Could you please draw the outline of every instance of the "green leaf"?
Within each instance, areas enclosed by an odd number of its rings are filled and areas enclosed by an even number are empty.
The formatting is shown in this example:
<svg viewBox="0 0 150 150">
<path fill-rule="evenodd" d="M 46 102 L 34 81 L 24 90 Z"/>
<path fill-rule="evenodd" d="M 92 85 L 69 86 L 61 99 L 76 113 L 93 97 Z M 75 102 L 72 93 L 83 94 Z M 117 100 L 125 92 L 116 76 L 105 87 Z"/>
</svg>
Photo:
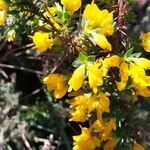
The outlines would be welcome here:
<svg viewBox="0 0 150 150">
<path fill-rule="evenodd" d="M 88 59 L 88 54 L 84 51 L 82 52 L 80 52 L 79 57 L 78 57 L 80 62 L 82 63 L 86 63 Z"/>
<path fill-rule="evenodd" d="M 89 62 L 94 62 L 96 58 L 94 55 L 87 56 L 89 55 L 84 51 L 82 51 L 81 53 L 80 51 L 78 58 L 74 61 L 72 65 L 74 66 L 72 67 L 78 67 L 83 64 L 85 64 Z"/>
<path fill-rule="evenodd" d="M 89 55 L 91 56 L 87 56 L 89 57 L 87 58 L 89 62 L 94 62 L 96 58 L 94 55 Z"/>
<path fill-rule="evenodd" d="M 80 63 L 79 59 L 76 59 L 72 64 L 72 66 L 77 68 L 78 67 L 81 65 L 81 61 Z"/>
<path fill-rule="evenodd" d="M 58 12 L 61 12 L 62 10 L 62 8 L 60 4 L 59 3 L 55 3 L 55 6 Z"/>
<path fill-rule="evenodd" d="M 133 0 L 127 0 L 127 2 L 131 5 L 132 5 L 137 1 Z"/>
<path fill-rule="evenodd" d="M 140 51 L 139 53 L 135 53 L 130 56 L 133 58 L 139 58 L 140 57 L 142 53 Z"/>
<path fill-rule="evenodd" d="M 130 48 L 124 55 L 125 58 L 129 58 L 133 52 L 134 48 Z"/>
</svg>

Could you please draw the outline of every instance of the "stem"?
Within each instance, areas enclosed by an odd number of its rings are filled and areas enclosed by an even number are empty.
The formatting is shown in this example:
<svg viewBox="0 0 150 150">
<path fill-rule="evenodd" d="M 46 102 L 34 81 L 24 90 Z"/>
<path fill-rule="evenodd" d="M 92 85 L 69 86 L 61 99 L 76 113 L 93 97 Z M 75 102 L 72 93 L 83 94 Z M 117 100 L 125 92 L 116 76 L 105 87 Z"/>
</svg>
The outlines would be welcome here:
<svg viewBox="0 0 150 150">
<path fill-rule="evenodd" d="M 38 15 L 39 16 L 41 16 L 44 20 L 46 22 L 52 27 L 53 31 L 57 31 L 57 29 L 51 21 L 43 15 L 43 13 L 39 11 L 39 9 L 34 5 L 36 4 L 33 4 L 31 0 L 27 0 L 28 6 L 32 9 L 30 10 L 34 10 L 34 13 Z"/>
<path fill-rule="evenodd" d="M 40 71 L 36 70 L 23 67 L 17 66 L 6 64 L 0 64 L 0 67 L 7 68 L 16 69 L 29 72 L 41 75 L 44 74 Z"/>
</svg>

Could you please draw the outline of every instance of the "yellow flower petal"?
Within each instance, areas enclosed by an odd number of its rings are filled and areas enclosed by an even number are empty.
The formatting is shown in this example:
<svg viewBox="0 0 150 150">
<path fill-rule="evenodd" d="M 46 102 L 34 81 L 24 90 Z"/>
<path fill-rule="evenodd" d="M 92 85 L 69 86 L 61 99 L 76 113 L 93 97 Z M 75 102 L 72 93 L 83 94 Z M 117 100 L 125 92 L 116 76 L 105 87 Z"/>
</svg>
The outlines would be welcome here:
<svg viewBox="0 0 150 150">
<path fill-rule="evenodd" d="M 111 44 L 110 44 L 105 36 L 101 34 L 94 33 L 90 34 L 92 35 L 93 42 L 97 44 L 97 45 L 103 49 L 105 49 L 109 51 L 113 50 L 112 49 Z"/>
<path fill-rule="evenodd" d="M 117 84 L 118 91 L 119 90 L 121 91 L 125 89 L 129 76 L 130 75 L 129 70 L 128 64 L 126 62 L 122 62 L 119 68 L 119 74 L 121 81 L 120 82 L 116 82 Z"/>
<path fill-rule="evenodd" d="M 78 10 L 81 6 L 82 1 L 80 0 L 61 0 L 61 4 L 62 4 L 72 13 L 73 13 Z"/>
<path fill-rule="evenodd" d="M 54 95 L 56 99 L 62 98 L 66 93 L 67 91 L 67 87 L 65 87 L 61 89 L 55 89 L 54 91 Z"/>
<path fill-rule="evenodd" d="M 35 32 L 33 36 L 31 36 L 35 45 L 35 46 L 39 51 L 43 52 L 47 50 L 49 47 L 50 49 L 53 43 L 53 39 L 51 38 L 49 38 L 49 34 L 45 32 L 39 31 L 37 32 Z"/>
<path fill-rule="evenodd" d="M 95 150 L 96 147 L 99 146 L 100 142 L 100 140 L 96 137 L 91 134 L 90 129 L 86 128 L 82 128 L 82 132 L 81 135 L 73 136 L 74 143 L 72 144 L 74 145 L 73 150 Z"/>
<path fill-rule="evenodd" d="M 15 40 L 16 38 L 16 34 L 15 30 L 10 30 L 7 34 L 7 38 L 8 42 L 11 42 Z"/>
<path fill-rule="evenodd" d="M 145 86 L 150 86 L 150 79 L 149 81 L 150 77 L 150 76 L 146 76 L 145 71 L 142 67 L 134 63 L 130 63 L 130 68 L 129 72 L 130 70 L 130 75 L 133 81 L 133 83 L 137 85 L 138 84 L 140 86 L 147 87 Z"/>
<path fill-rule="evenodd" d="M 148 33 L 141 33 L 140 38 L 142 40 L 142 44 L 144 48 L 145 51 L 150 52 L 150 32 L 146 32 Z"/>
<path fill-rule="evenodd" d="M 0 11 L 3 10 L 8 10 L 8 5 L 6 1 L 2 0 L 0 0 Z"/>
<path fill-rule="evenodd" d="M 110 105 L 110 101 L 108 97 L 105 95 L 107 94 L 101 93 L 98 95 L 99 103 L 98 109 L 99 108 L 101 108 L 102 111 L 105 112 L 109 113 L 110 111 L 109 107 Z"/>
<path fill-rule="evenodd" d="M 108 10 L 104 9 L 105 10 L 100 10 L 96 4 L 92 2 L 92 3 L 87 5 L 83 13 L 83 17 L 85 21 L 85 30 L 99 29 L 99 34 L 102 34 L 106 36 L 107 35 L 112 35 L 114 31 L 112 23 L 113 21 L 113 14 L 108 12 Z"/>
<path fill-rule="evenodd" d="M 112 138 L 112 133 L 114 129 L 115 131 L 116 127 L 116 123 L 111 119 L 110 121 L 106 122 L 105 122 L 102 120 L 96 120 L 92 125 L 90 128 L 93 130 L 91 131 L 96 131 L 100 140 L 101 140 L 101 142 L 109 140 L 113 139 Z"/>
<path fill-rule="evenodd" d="M 117 140 L 115 139 L 111 139 L 113 140 L 109 140 L 104 146 L 103 150 L 114 150 L 114 148 L 115 148 L 117 144 Z"/>
<path fill-rule="evenodd" d="M 145 97 L 150 97 L 150 88 L 146 87 L 135 86 L 135 93 L 138 95 Z"/>
<path fill-rule="evenodd" d="M 57 10 L 56 7 L 47 7 L 47 10 L 44 14 L 45 16 L 50 17 L 55 16 Z"/>
<path fill-rule="evenodd" d="M 6 10 L 2 10 L 1 12 L 0 10 L 0 26 L 1 26 L 5 25 L 7 16 L 7 11 Z"/>
<path fill-rule="evenodd" d="M 86 22 L 86 27 L 84 28 L 92 29 L 93 28 L 97 28 L 98 26 L 97 20 L 98 21 L 99 20 L 99 16 L 98 15 L 100 10 L 99 9 L 97 5 L 93 3 L 92 4 L 88 4 L 85 9 L 83 13 L 83 16 Z"/>
<path fill-rule="evenodd" d="M 93 102 L 91 98 L 91 94 L 84 94 L 86 95 L 81 95 L 76 97 L 72 100 L 71 100 L 70 104 L 70 108 L 73 110 L 71 114 L 72 118 L 71 116 L 70 121 L 78 121 L 83 122 L 88 118 L 90 114 L 94 109 L 94 107 Z"/>
<path fill-rule="evenodd" d="M 96 63 L 92 64 L 88 64 L 87 68 L 88 72 L 88 79 L 90 87 L 93 89 L 94 93 L 97 93 L 97 87 L 103 85 L 103 73 L 101 69 L 99 68 L 101 64 L 99 63 Z"/>
<path fill-rule="evenodd" d="M 7 2 L 3 0 L 0 0 L 0 26 L 6 25 L 5 24 L 7 16 L 7 12 L 9 7 L 8 6 Z"/>
<path fill-rule="evenodd" d="M 43 83 L 46 84 L 48 89 L 50 90 L 54 90 L 54 94 L 55 98 L 60 98 L 64 96 L 66 94 L 67 90 L 66 80 L 67 80 L 66 76 L 59 74 L 49 74 L 48 76 L 43 79 Z"/>
<path fill-rule="evenodd" d="M 134 58 L 134 62 L 142 68 L 145 69 L 150 69 L 150 60 L 149 60 L 145 58 L 136 58 L 135 60 Z"/>
<path fill-rule="evenodd" d="M 138 143 L 134 143 L 134 145 L 133 150 L 144 150 L 144 147 Z"/>
<path fill-rule="evenodd" d="M 108 68 L 113 67 L 117 67 L 121 64 L 122 60 L 122 58 L 116 55 L 114 55 L 110 57 L 106 57 L 104 60 L 103 65 Z"/>
<path fill-rule="evenodd" d="M 73 91 L 72 90 L 72 89 L 76 91 L 81 88 L 81 87 L 83 83 L 85 71 L 85 65 L 82 65 L 76 69 L 73 74 L 71 78 L 68 83 L 69 85 L 68 93 L 69 92 Z"/>
</svg>

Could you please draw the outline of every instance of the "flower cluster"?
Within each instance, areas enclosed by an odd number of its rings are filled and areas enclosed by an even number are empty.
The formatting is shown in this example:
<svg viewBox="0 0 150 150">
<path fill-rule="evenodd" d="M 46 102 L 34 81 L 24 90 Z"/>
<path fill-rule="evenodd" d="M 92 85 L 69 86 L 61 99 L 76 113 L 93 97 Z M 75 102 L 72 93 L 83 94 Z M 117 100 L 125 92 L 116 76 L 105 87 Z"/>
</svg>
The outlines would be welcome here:
<svg viewBox="0 0 150 150">
<path fill-rule="evenodd" d="M 127 102 L 123 94 L 128 92 L 133 99 L 138 96 L 150 97 L 150 76 L 149 72 L 150 68 L 150 61 L 130 46 L 122 48 L 123 43 L 116 51 L 114 45 L 113 47 L 108 37 L 113 36 L 114 32 L 121 29 L 115 27 L 115 21 L 114 17 L 116 13 L 110 11 L 106 9 L 102 9 L 93 1 L 89 4 L 87 4 L 81 0 L 60 0 L 60 3 L 55 3 L 49 7 L 46 3 L 41 9 L 39 13 L 36 12 L 38 9 L 33 10 L 38 21 L 37 25 L 34 29 L 35 32 L 31 32 L 29 36 L 35 46 L 31 47 L 42 53 L 47 52 L 46 54 L 53 52 L 55 55 L 64 56 L 60 62 L 63 63 L 63 60 L 68 56 L 69 63 L 63 68 L 60 69 L 56 68 L 62 65 L 58 63 L 54 64 L 54 68 L 52 72 L 43 78 L 43 82 L 51 93 L 55 99 L 62 99 L 67 97 L 70 110 L 70 117 L 69 121 L 77 122 L 86 124 L 84 127 L 80 126 L 81 131 L 80 135 L 73 136 L 73 150 L 94 150 L 98 148 L 106 150 L 113 150 L 124 142 L 128 142 L 130 149 L 139 150 L 144 150 L 143 146 L 136 142 L 136 138 L 131 134 L 129 138 L 128 135 L 120 135 L 120 131 L 128 125 L 123 110 L 127 109 L 132 109 L 131 102 L 133 105 L 134 101 Z M 9 10 L 7 2 L 0 0 L 0 27 L 2 27 L 6 24 L 7 14 Z M 144 33 L 140 34 L 141 45 L 146 52 L 144 53 L 150 52 L 150 32 Z M 6 31 L 6 37 L 8 42 L 13 42 L 16 38 L 16 31 L 13 29 Z M 87 5 L 82 8 L 82 3 Z M 67 66 L 71 62 L 72 66 Z M 116 45 L 122 44 L 118 42 Z M 114 36 L 115 39 L 118 36 Z M 31 26 L 31 31 L 33 27 Z M 131 129 L 130 124 L 129 127 Z"/>
<path fill-rule="evenodd" d="M 83 13 L 83 30 L 84 34 L 88 36 L 88 37 L 92 42 L 96 44 L 103 49 L 105 49 L 109 51 L 113 50 L 112 49 L 111 45 L 106 38 L 106 36 L 112 35 L 114 31 L 113 24 L 113 14 L 108 12 L 108 10 L 100 10 L 97 5 L 93 2 L 91 3 L 93 4 L 88 4 L 85 9 Z M 105 16 L 105 20 L 104 18 Z"/>
<path fill-rule="evenodd" d="M 105 10 L 100 10 L 97 5 L 93 2 L 92 3 L 87 5 L 83 13 L 82 18 L 81 25 L 82 25 L 79 37 L 85 37 L 81 39 L 87 38 L 96 45 L 97 45 L 103 49 L 110 51 L 112 50 L 112 46 L 111 45 L 108 41 L 106 37 L 112 35 L 114 31 L 113 24 L 113 13 L 109 13 L 108 10 L 104 9 Z M 65 9 L 63 9 L 59 4 L 55 4 L 57 5 L 53 7 L 48 7 L 45 12 L 44 15 L 51 23 L 55 29 L 60 30 L 66 30 L 66 26 L 68 25 L 68 22 L 75 11 L 77 11 L 81 6 L 81 0 L 72 1 L 70 0 L 62 0 L 61 2 L 64 6 Z M 45 41 L 45 38 L 41 39 L 41 46 L 38 44 L 39 42 L 37 35 L 40 37 L 39 31 L 36 32 L 33 37 L 33 41 L 35 45 L 36 48 L 41 51 L 44 51 L 51 47 L 49 43 L 51 42 L 46 42 L 44 48 L 42 43 Z M 44 24 L 44 28 L 45 27 L 50 30 L 52 30 L 50 25 L 48 24 Z M 105 16 L 105 19 L 103 19 L 103 16 Z M 92 14 L 91 12 L 92 10 Z"/>
<path fill-rule="evenodd" d="M 104 147 L 104 150 L 110 150 L 109 148 L 113 149 L 115 146 L 117 142 L 113 139 L 112 138 L 112 131 L 115 130 L 116 130 L 116 125 L 113 120 L 106 122 L 102 120 L 97 120 L 89 127 L 91 128 L 82 128 L 82 132 L 81 135 L 75 136 L 73 138 L 75 142 L 74 141 L 74 145 L 73 150 L 94 150 L 95 148 L 100 146 L 103 141 L 107 141 L 108 142 L 104 145 L 108 145 Z"/>
<path fill-rule="evenodd" d="M 71 99 L 70 106 L 71 110 L 72 108 L 72 115 L 71 113 L 72 117 L 71 116 L 70 121 L 76 121 L 83 122 L 87 120 L 87 118 L 90 118 L 92 114 L 91 112 L 96 111 L 96 115 L 101 121 L 102 117 L 102 114 L 105 112 L 109 113 L 110 111 L 109 107 L 110 105 L 110 101 L 108 97 L 106 96 L 110 95 L 106 93 L 102 93 L 102 92 L 97 95 L 91 95 L 91 93 L 86 94 L 75 97 L 72 101 Z"/>
<path fill-rule="evenodd" d="M 118 54 L 109 53 L 112 51 L 112 47 L 106 36 L 112 36 L 114 32 L 113 17 L 113 13 L 109 13 L 107 9 L 101 10 L 93 1 L 91 4 L 87 4 L 83 12 L 81 23 L 77 36 L 83 43 L 88 40 L 92 42 L 94 46 L 98 46 L 109 54 L 103 57 L 98 57 L 91 55 L 94 50 L 88 51 L 81 51 L 78 56 L 78 58 L 74 61 L 73 66 L 76 67 L 71 75 L 67 75 L 57 74 L 50 74 L 42 80 L 46 84 L 48 89 L 52 91 L 55 98 L 59 99 L 66 95 L 73 98 L 69 102 L 71 113 L 69 121 L 80 122 L 91 122 L 88 127 L 81 127 L 81 134 L 79 135 L 73 136 L 74 143 L 73 144 L 73 150 L 93 150 L 99 147 L 103 148 L 105 150 L 113 150 L 116 146 L 119 140 L 115 136 L 115 132 L 117 128 L 116 118 L 109 113 L 112 112 L 111 104 L 114 100 L 113 92 L 111 94 L 109 88 L 115 89 L 117 97 L 121 93 L 127 90 L 131 90 L 132 96 L 137 95 L 148 97 L 150 96 L 150 76 L 146 72 L 150 67 L 150 62 L 148 59 L 140 57 L 140 53 L 133 53 L 133 50 L 128 50 L 126 53 Z M 58 3 L 56 6 L 48 8 L 44 15 L 48 17 L 58 31 L 66 34 L 70 33 L 69 22 L 74 14 L 81 6 L 81 0 L 74 1 L 62 0 L 63 9 Z M 36 48 L 39 50 L 44 51 L 51 48 L 57 36 L 52 38 L 52 32 L 47 33 L 39 31 L 41 32 L 36 32 L 32 38 Z M 142 33 L 140 37 L 143 46 L 146 51 L 149 51 L 149 34 Z M 133 148 L 136 149 L 142 150 L 143 147 L 135 141 Z M 67 17 L 65 18 L 61 18 L 61 14 Z M 62 39 L 63 35 L 62 35 L 57 39 Z M 117 72 L 113 71 L 114 69 L 118 70 Z M 132 141 L 130 145 L 133 145 Z M 46 24 L 47 28 L 48 24 Z"/>
<path fill-rule="evenodd" d="M 43 83 L 46 84 L 48 89 L 50 90 L 54 90 L 54 95 L 56 98 L 60 98 L 64 96 L 65 95 L 67 91 L 67 87 L 66 83 L 67 77 L 63 75 L 59 74 L 52 74 L 48 75 L 48 76 L 44 78 Z"/>
<path fill-rule="evenodd" d="M 45 32 L 40 31 L 36 32 L 35 31 L 34 36 L 31 36 L 31 38 L 32 38 L 35 45 L 35 48 L 42 52 L 46 50 L 52 46 L 53 39 L 51 38 L 49 38 L 49 34 Z"/>
</svg>

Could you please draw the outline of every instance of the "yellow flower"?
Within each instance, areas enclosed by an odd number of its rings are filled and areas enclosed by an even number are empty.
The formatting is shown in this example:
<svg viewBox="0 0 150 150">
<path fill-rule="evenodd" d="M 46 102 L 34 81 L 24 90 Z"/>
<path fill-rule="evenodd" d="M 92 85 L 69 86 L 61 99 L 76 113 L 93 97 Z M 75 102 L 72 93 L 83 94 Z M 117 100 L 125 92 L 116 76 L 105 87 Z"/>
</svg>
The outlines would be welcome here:
<svg viewBox="0 0 150 150">
<path fill-rule="evenodd" d="M 7 14 L 8 13 L 4 10 L 0 11 L 0 26 L 1 26 L 5 25 Z"/>
<path fill-rule="evenodd" d="M 100 94 L 91 96 L 90 92 L 89 94 L 86 94 L 75 97 L 72 101 L 71 99 L 70 106 L 70 107 L 72 111 L 71 116 L 72 116 L 70 120 L 71 121 L 78 121 L 83 122 L 89 117 L 90 117 L 92 111 L 96 110 L 97 112 L 97 118 L 101 119 L 102 118 L 102 114 L 105 112 L 109 113 L 110 109 L 109 108 L 110 104 L 109 97 L 108 99 L 107 94 L 101 92 Z"/>
<path fill-rule="evenodd" d="M 75 136 L 73 136 L 74 143 L 72 144 L 74 145 L 73 150 L 95 150 L 95 148 L 100 146 L 103 141 L 109 140 L 113 140 L 112 138 L 112 134 L 113 130 L 116 130 L 116 126 L 115 122 L 111 119 L 110 121 L 106 122 L 105 122 L 102 120 L 97 120 L 89 127 L 91 128 L 82 128 L 82 132 L 81 135 Z"/>
<path fill-rule="evenodd" d="M 73 145 L 73 150 L 95 150 L 96 147 L 100 145 L 100 141 L 98 137 L 92 135 L 91 131 L 90 130 L 90 129 L 84 127 L 83 129 L 82 127 L 82 131 L 81 135 L 73 136 L 74 144 L 73 142 L 74 147 Z"/>
<path fill-rule="evenodd" d="M 102 119 L 102 114 L 105 112 L 109 113 L 110 111 L 110 107 L 109 109 L 110 103 L 110 101 L 108 97 L 107 98 L 108 95 L 104 93 L 100 92 L 101 93 L 97 96 L 97 100 L 96 98 L 93 103 L 94 103 L 94 106 L 97 112 L 97 117 L 98 119 Z"/>
<path fill-rule="evenodd" d="M 134 90 L 135 88 L 135 93 L 138 95 L 145 97 L 150 97 L 150 88 L 148 87 L 141 87 L 138 85 L 136 86 L 135 84 L 134 88 L 135 86 Z"/>
<path fill-rule="evenodd" d="M 106 10 L 100 10 L 97 5 L 92 2 L 92 3 L 87 5 L 83 13 L 83 17 L 85 20 L 85 27 L 86 31 L 88 28 L 89 30 L 98 28 L 101 30 L 98 32 L 104 35 L 112 35 L 114 31 L 112 23 L 113 21 L 113 14 L 108 12 L 108 10 L 104 9 Z"/>
<path fill-rule="evenodd" d="M 49 47 L 50 49 L 53 43 L 53 39 L 51 38 L 49 38 L 49 34 L 45 32 L 39 31 L 37 32 L 35 32 L 33 37 L 32 35 L 31 38 L 32 38 L 35 45 L 35 48 L 42 52 L 46 51 Z"/>
<path fill-rule="evenodd" d="M 127 61 L 122 59 L 122 63 L 119 66 L 119 73 L 120 71 L 119 75 L 121 80 L 120 82 L 117 82 L 117 86 L 120 91 L 124 90 L 126 86 L 127 82 L 129 78 L 130 76 L 132 80 L 132 88 L 137 89 L 139 95 L 140 91 L 138 90 L 142 88 L 141 87 L 145 89 L 146 89 L 146 87 L 150 86 L 150 76 L 147 76 L 145 70 L 150 69 L 150 61 L 144 58 L 131 58 L 131 61 L 127 62 L 125 62 Z"/>
<path fill-rule="evenodd" d="M 119 67 L 119 74 L 121 81 L 119 82 L 117 82 L 117 87 L 119 90 L 120 91 L 124 90 L 126 86 L 129 76 L 129 67 L 127 63 L 126 62 L 122 62 L 120 66 Z"/>
<path fill-rule="evenodd" d="M 71 114 L 72 118 L 71 116 L 70 121 L 78 121 L 83 122 L 88 118 L 90 114 L 94 109 L 94 107 L 93 102 L 91 98 L 91 94 L 84 94 L 86 95 L 81 95 L 76 97 L 71 101 L 70 106 L 70 108 L 74 111 Z"/>
<path fill-rule="evenodd" d="M 110 68 L 113 67 L 117 67 L 121 64 L 122 60 L 122 58 L 116 55 L 112 55 L 114 56 L 109 57 L 111 56 L 107 56 L 104 60 L 100 59 L 97 61 L 102 64 L 101 69 L 103 73 L 103 77 L 106 76 L 107 76 L 107 74 Z"/>
<path fill-rule="evenodd" d="M 111 45 L 108 41 L 106 37 L 102 34 L 94 33 L 95 32 L 91 33 L 92 39 L 93 42 L 103 49 L 105 49 L 109 51 L 113 50 L 112 49 Z"/>
<path fill-rule="evenodd" d="M 133 81 L 133 84 L 137 86 L 134 87 L 140 86 L 138 87 L 146 87 L 150 86 L 150 76 L 146 75 L 146 72 L 144 72 L 148 69 L 150 69 L 150 60 L 143 58 L 133 58 L 131 63 L 129 64 L 130 68 L 129 73 L 130 71 L 130 75 Z"/>
<path fill-rule="evenodd" d="M 110 57 L 106 57 L 104 60 L 103 65 L 107 68 L 113 67 L 117 67 L 121 64 L 122 60 L 122 58 L 116 55 L 114 55 Z"/>
<path fill-rule="evenodd" d="M 102 63 L 103 63 L 103 64 L 102 68 L 105 76 L 107 75 L 108 71 L 111 67 L 115 67 L 119 68 L 119 76 L 121 81 L 120 82 L 116 82 L 117 86 L 117 88 L 121 91 L 125 89 L 127 82 L 131 73 L 129 71 L 130 66 L 129 65 L 124 59 L 116 55 L 114 55 L 110 57 L 106 57 Z"/>
<path fill-rule="evenodd" d="M 83 18 L 84 18 L 86 22 L 85 23 L 85 28 L 91 29 L 96 28 L 100 27 L 99 26 L 99 24 L 98 23 L 100 18 L 99 17 L 100 10 L 99 9 L 97 5 L 93 3 L 92 4 L 88 4 L 85 9 L 83 13 Z"/>
<path fill-rule="evenodd" d="M 102 69 L 106 76 L 107 74 L 107 73 L 111 66 L 112 67 L 118 67 L 119 69 L 119 76 L 121 81 L 119 82 L 116 81 L 117 87 L 120 92 L 126 88 L 129 77 L 130 77 L 132 81 L 130 87 L 134 89 L 136 93 L 137 94 L 143 96 L 149 96 L 150 94 L 147 92 L 149 92 L 150 80 L 150 76 L 146 75 L 146 72 L 144 72 L 148 69 L 150 69 L 150 60 L 143 58 L 131 58 L 133 57 L 126 58 L 122 58 L 116 55 L 109 57 L 104 59 Z"/>
<path fill-rule="evenodd" d="M 55 98 L 60 98 L 64 96 L 66 94 L 67 90 L 66 80 L 67 80 L 66 76 L 59 74 L 49 74 L 48 76 L 43 79 L 43 83 L 46 84 L 48 89 L 50 90 L 54 90 L 54 94 Z"/>
<path fill-rule="evenodd" d="M 150 76 L 146 76 L 145 70 L 139 65 L 135 64 L 136 63 L 131 63 L 130 66 L 130 75 L 132 79 L 134 84 L 138 84 L 140 86 L 147 87 L 145 86 L 150 86 Z"/>
<path fill-rule="evenodd" d="M 94 93 L 97 93 L 98 89 L 97 88 L 98 86 L 102 86 L 103 84 L 103 73 L 101 69 L 100 70 L 101 63 L 96 63 L 92 64 L 88 64 L 87 68 L 88 74 L 88 79 L 90 87 L 93 89 Z"/>
<path fill-rule="evenodd" d="M 56 7 L 47 7 L 47 11 L 43 14 L 48 17 L 51 17 L 55 16 L 57 10 Z"/>
<path fill-rule="evenodd" d="M 150 60 L 149 60 L 145 58 L 134 58 L 133 61 L 138 65 L 144 69 L 147 70 L 145 69 L 150 69 Z"/>
<path fill-rule="evenodd" d="M 107 122 L 106 122 L 102 120 L 96 120 L 92 125 L 90 128 L 91 128 L 91 131 L 95 131 L 99 134 L 97 135 L 100 139 L 102 141 L 100 142 L 110 140 L 112 139 L 112 133 L 113 129 L 115 132 L 116 128 L 116 124 L 115 121 L 111 119 L 112 120 L 110 120 Z"/>
<path fill-rule="evenodd" d="M 105 143 L 103 150 L 114 150 L 114 148 L 115 148 L 117 144 L 117 140 L 113 138 L 113 139 L 107 141 L 107 143 Z"/>
<path fill-rule="evenodd" d="M 1 0 L 0 1 L 0 26 L 6 25 L 5 24 L 7 16 L 8 6 L 8 5 L 5 1 Z"/>
<path fill-rule="evenodd" d="M 113 50 L 112 49 L 111 45 L 106 38 L 107 35 L 112 35 L 114 31 L 112 23 L 113 21 L 113 14 L 108 12 L 108 10 L 100 10 L 97 5 L 92 2 L 92 3 L 87 5 L 83 13 L 83 32 L 93 43 L 98 45 L 100 47 L 109 51 Z"/>
<path fill-rule="evenodd" d="M 6 1 L 2 0 L 0 0 L 0 11 L 3 10 L 8 10 L 8 5 Z"/>
<path fill-rule="evenodd" d="M 112 35 L 114 31 L 113 24 L 112 25 L 113 21 L 113 13 L 109 13 L 108 10 L 104 9 L 106 10 L 101 10 L 101 16 L 102 21 L 99 22 L 99 26 L 102 28 L 102 32 L 101 33 L 105 35 Z M 105 18 L 106 19 L 102 19 L 104 16 Z"/>
<path fill-rule="evenodd" d="M 15 30 L 10 30 L 7 34 L 7 38 L 8 42 L 11 42 L 15 40 L 16 38 L 16 34 Z"/>
<path fill-rule="evenodd" d="M 145 51 L 150 52 L 150 32 L 146 32 L 148 33 L 141 33 L 140 38 L 142 40 L 142 44 L 144 48 Z"/>
<path fill-rule="evenodd" d="M 44 16 L 46 16 L 51 22 L 52 24 L 53 22 L 54 27 L 59 30 L 60 29 L 61 29 L 60 25 L 56 22 L 56 17 L 55 16 L 57 11 L 56 7 L 47 7 L 47 9 L 45 13 L 44 12 Z M 46 28 L 50 28 L 51 30 L 51 26 L 48 24 L 45 25 Z"/>
<path fill-rule="evenodd" d="M 141 144 L 137 143 L 134 143 L 134 145 L 133 150 L 144 150 L 144 148 Z"/>
<path fill-rule="evenodd" d="M 82 1 L 80 0 L 61 0 L 61 2 L 67 9 L 68 10 L 72 13 L 73 13 L 78 10 L 81 6 Z"/>
<path fill-rule="evenodd" d="M 82 65 L 78 67 L 74 72 L 71 78 L 68 83 L 69 85 L 68 93 L 69 92 L 73 91 L 72 90 L 72 89 L 76 91 L 81 88 L 81 87 L 83 83 L 85 71 L 85 65 Z"/>
<path fill-rule="evenodd" d="M 78 106 L 75 110 L 75 112 L 74 110 L 71 114 L 72 117 L 68 120 L 70 121 L 83 122 L 87 119 L 87 114 L 85 113 L 86 111 L 83 107 L 79 107 L 78 109 Z"/>
</svg>

